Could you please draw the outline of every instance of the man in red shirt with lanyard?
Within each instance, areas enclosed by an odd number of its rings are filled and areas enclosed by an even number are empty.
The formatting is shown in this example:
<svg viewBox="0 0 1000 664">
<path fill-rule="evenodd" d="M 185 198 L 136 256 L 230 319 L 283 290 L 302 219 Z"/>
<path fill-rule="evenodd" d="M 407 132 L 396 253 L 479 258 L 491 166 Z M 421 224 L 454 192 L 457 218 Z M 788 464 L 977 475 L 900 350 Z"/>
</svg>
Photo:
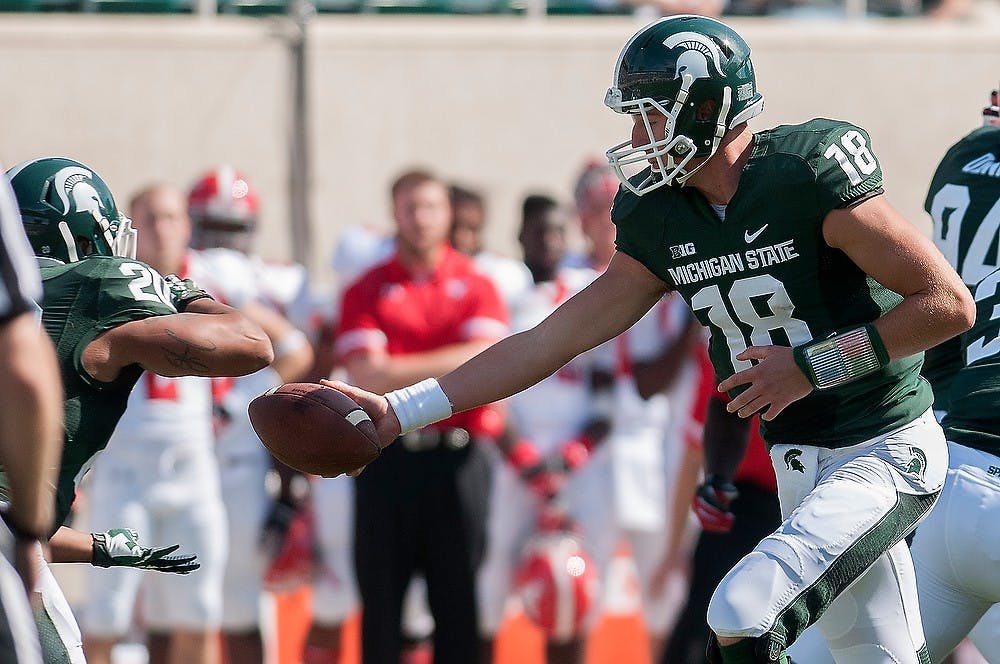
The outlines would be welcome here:
<svg viewBox="0 0 1000 664">
<path fill-rule="evenodd" d="M 479 658 L 475 576 L 484 548 L 491 465 L 481 441 L 497 437 L 502 427 L 501 416 L 488 406 L 470 410 L 402 436 L 356 479 L 355 562 L 362 603 L 362 656 L 364 664 L 398 664 L 400 653 L 400 616 L 403 597 L 413 574 L 419 570 L 426 576 L 430 608 L 435 620 L 434 655 L 437 664 L 467 664 Z M 428 172 L 415 170 L 402 174 L 392 185 L 392 210 L 397 232 L 397 251 L 388 261 L 368 271 L 344 293 L 336 349 L 352 382 L 376 393 L 399 388 L 431 375 L 439 377 L 507 334 L 506 311 L 492 283 L 475 271 L 472 261 L 448 246 L 451 212 L 447 184 Z"/>
</svg>

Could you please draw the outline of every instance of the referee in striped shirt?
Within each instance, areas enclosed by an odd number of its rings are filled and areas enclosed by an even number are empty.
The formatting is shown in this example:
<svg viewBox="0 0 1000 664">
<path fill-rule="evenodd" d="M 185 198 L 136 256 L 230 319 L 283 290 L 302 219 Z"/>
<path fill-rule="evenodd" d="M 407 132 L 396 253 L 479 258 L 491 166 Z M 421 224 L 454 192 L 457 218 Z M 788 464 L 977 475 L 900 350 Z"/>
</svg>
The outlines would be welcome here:
<svg viewBox="0 0 1000 664">
<path fill-rule="evenodd" d="M 0 465 L 8 479 L 9 495 L 2 496 L 0 508 L 0 618 L 0 664 L 41 663 L 40 646 L 28 601 L 41 601 L 33 591 L 41 549 L 38 541 L 46 540 L 53 516 L 54 492 L 62 444 L 62 388 L 54 349 L 37 316 L 42 290 L 38 267 L 26 237 L 13 193 L 5 176 L 0 175 L 0 408 Z"/>
</svg>

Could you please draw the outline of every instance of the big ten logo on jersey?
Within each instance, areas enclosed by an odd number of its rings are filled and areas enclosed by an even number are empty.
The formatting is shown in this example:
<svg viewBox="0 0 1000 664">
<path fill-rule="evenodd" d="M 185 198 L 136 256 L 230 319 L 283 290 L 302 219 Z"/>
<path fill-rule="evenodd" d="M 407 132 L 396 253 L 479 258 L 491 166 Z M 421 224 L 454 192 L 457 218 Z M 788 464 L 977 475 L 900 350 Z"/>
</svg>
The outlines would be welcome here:
<svg viewBox="0 0 1000 664">
<path fill-rule="evenodd" d="M 669 247 L 672 259 L 682 258 L 682 257 L 695 255 L 696 251 L 694 243 L 685 243 L 678 245 L 673 245 Z"/>
</svg>

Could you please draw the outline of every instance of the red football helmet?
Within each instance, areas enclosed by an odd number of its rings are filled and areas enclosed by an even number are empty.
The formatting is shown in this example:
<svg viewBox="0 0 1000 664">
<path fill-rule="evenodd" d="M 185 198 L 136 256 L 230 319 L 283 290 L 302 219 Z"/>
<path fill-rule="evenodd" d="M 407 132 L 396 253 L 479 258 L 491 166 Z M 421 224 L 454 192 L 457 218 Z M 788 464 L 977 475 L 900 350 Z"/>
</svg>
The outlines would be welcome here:
<svg viewBox="0 0 1000 664">
<path fill-rule="evenodd" d="M 583 549 L 578 536 L 565 529 L 536 534 L 528 543 L 515 578 L 515 591 L 521 600 L 524 613 L 554 641 L 565 641 L 580 635 L 585 619 L 598 598 L 599 581 L 595 565 Z"/>
<path fill-rule="evenodd" d="M 306 508 L 298 511 L 290 523 L 280 546 L 264 573 L 264 587 L 274 592 L 288 592 L 312 581 L 315 565 L 316 536 L 312 509 Z"/>
<path fill-rule="evenodd" d="M 247 235 L 255 229 L 259 215 L 260 205 L 257 193 L 243 173 L 230 166 L 221 166 L 211 170 L 200 177 L 192 187 L 188 196 L 188 213 L 194 225 L 194 245 L 198 248 L 211 248 L 219 246 L 227 246 L 244 251 L 246 247 L 231 247 L 231 236 L 238 234 Z"/>
</svg>

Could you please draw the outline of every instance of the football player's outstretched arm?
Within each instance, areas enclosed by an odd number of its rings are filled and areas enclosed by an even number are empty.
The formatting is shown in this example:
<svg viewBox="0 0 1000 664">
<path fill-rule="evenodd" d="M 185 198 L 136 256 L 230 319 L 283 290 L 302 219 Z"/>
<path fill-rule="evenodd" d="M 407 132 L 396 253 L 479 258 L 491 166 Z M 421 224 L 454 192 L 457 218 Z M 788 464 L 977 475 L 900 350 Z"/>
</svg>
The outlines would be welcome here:
<svg viewBox="0 0 1000 664">
<path fill-rule="evenodd" d="M 566 364 L 570 359 L 622 333 L 646 313 L 666 293 L 667 285 L 636 260 L 618 251 L 605 271 L 587 287 L 564 303 L 535 327 L 500 341 L 440 379 L 441 387 L 450 398 L 455 411 L 466 410 L 475 406 L 500 400 L 534 385 Z"/>
<path fill-rule="evenodd" d="M 204 298 L 190 303 L 184 313 L 151 317 L 126 323 L 104 332 L 91 341 L 83 352 L 83 366 L 92 377 L 103 382 L 113 381 L 124 367 L 134 364 L 161 376 L 239 376 L 249 374 L 266 366 L 274 359 L 271 343 L 261 327 L 239 311 L 209 298 Z"/>
<path fill-rule="evenodd" d="M 536 327 L 501 340 L 441 378 L 440 386 L 455 412 L 498 401 L 527 388 L 553 373 L 574 357 L 621 333 L 645 314 L 666 292 L 668 286 L 636 260 L 618 252 L 606 271 L 589 286 L 563 304 Z M 400 432 L 399 416 L 389 408 L 385 397 L 335 381 L 328 383 L 351 396 L 363 406 L 374 421 L 383 445 L 390 443 Z"/>
<path fill-rule="evenodd" d="M 106 567 L 124 566 L 178 574 L 187 574 L 200 568 L 196 554 L 176 553 L 181 545 L 171 545 L 163 547 L 147 547 L 140 544 L 138 532 L 128 528 L 116 528 L 103 533 L 86 533 L 62 525 L 49 540 L 49 561 L 56 563 L 89 563 L 95 566 Z"/>
</svg>

